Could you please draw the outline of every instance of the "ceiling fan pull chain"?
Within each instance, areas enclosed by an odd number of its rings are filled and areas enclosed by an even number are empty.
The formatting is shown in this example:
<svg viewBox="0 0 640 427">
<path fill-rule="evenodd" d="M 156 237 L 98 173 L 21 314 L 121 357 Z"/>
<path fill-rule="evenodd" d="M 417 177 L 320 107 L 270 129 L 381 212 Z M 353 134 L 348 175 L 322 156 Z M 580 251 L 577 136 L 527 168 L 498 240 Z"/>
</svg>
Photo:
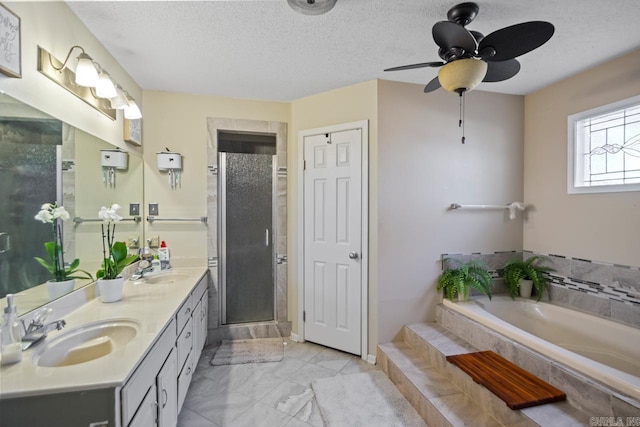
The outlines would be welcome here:
<svg viewBox="0 0 640 427">
<path fill-rule="evenodd" d="M 462 129 L 462 136 L 461 140 L 462 144 L 465 144 L 465 134 L 464 119 L 465 111 L 464 113 L 465 105 L 465 96 L 464 96 L 466 91 L 460 91 L 459 94 L 460 100 L 459 121 L 459 125 Z"/>
</svg>

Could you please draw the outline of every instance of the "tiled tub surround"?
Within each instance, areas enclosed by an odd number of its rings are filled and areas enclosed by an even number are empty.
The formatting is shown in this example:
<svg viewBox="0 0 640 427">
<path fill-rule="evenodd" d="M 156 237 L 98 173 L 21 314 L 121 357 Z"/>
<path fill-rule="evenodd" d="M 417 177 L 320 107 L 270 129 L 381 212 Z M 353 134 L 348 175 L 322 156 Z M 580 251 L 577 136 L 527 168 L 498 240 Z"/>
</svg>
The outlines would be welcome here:
<svg viewBox="0 0 640 427">
<path fill-rule="evenodd" d="M 242 339 L 290 336 L 291 324 L 287 319 L 287 205 L 287 123 L 224 118 L 207 118 L 207 162 L 208 166 L 207 185 L 208 245 L 208 263 L 210 275 L 209 298 L 208 341 L 210 345 L 216 345 L 226 339 Z M 218 230 L 217 226 L 218 182 L 218 131 L 225 131 L 270 134 L 276 134 L 276 163 L 277 169 L 275 203 L 275 228 L 273 233 L 277 260 L 275 267 L 276 300 L 275 321 L 233 325 L 220 325 L 220 292 L 218 282 Z"/>
<path fill-rule="evenodd" d="M 479 350 L 492 350 L 526 370 L 566 392 L 567 398 L 571 405 L 589 416 L 638 416 L 640 412 L 640 401 L 623 394 L 579 372 L 572 367 L 551 359 L 534 350 L 443 305 L 439 305 L 436 310 L 437 323 L 454 334 L 458 336 Z"/>
<path fill-rule="evenodd" d="M 566 308 L 520 298 L 515 301 L 506 296 L 498 296 L 490 300 L 485 297 L 476 297 L 465 303 L 453 303 L 445 299 L 444 306 L 451 310 L 458 312 L 527 347 L 605 384 L 609 387 L 640 401 L 640 349 L 637 345 L 640 341 L 640 330 L 621 324 Z"/>
<path fill-rule="evenodd" d="M 581 311 L 635 327 L 640 329 L 640 268 L 599 262 L 550 254 L 535 253 L 530 251 L 511 251 L 507 252 L 460 254 L 443 254 L 443 268 L 447 268 L 448 260 L 462 261 L 477 260 L 485 263 L 494 277 L 498 278 L 502 277 L 502 268 L 508 260 L 521 257 L 526 259 L 534 255 L 540 255 L 548 259 L 546 264 L 556 270 L 550 274 L 549 292 L 543 297 L 543 301 Z M 495 280 L 494 295 L 506 292 L 501 280 Z"/>
</svg>

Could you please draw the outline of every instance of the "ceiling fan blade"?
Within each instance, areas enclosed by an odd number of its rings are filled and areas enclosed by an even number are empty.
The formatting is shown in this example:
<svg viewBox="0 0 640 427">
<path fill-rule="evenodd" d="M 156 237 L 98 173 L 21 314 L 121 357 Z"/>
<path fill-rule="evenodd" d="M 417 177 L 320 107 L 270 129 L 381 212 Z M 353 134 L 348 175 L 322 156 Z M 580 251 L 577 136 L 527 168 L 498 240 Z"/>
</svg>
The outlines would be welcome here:
<svg viewBox="0 0 640 427">
<path fill-rule="evenodd" d="M 424 93 L 428 93 L 436 90 L 440 88 L 441 86 L 437 76 L 435 78 L 430 81 L 425 87 L 424 89 Z"/>
<path fill-rule="evenodd" d="M 395 71 L 412 69 L 428 67 L 439 67 L 445 64 L 441 61 L 436 61 L 438 62 L 430 62 L 414 64 L 401 66 L 385 69 L 384 71 Z"/>
<path fill-rule="evenodd" d="M 483 38 L 480 43 L 478 49 L 479 54 L 485 61 L 504 61 L 515 58 L 533 50 L 541 46 L 549 40 L 554 33 L 554 27 L 551 23 L 542 21 L 531 21 L 503 28 L 491 33 Z M 487 52 L 491 52 L 491 48 L 495 51 L 495 55 L 487 55 Z"/>
<path fill-rule="evenodd" d="M 485 82 L 497 82 L 506 80 L 511 78 L 516 75 L 519 71 L 521 67 L 519 62 L 515 59 L 499 62 L 488 62 L 488 67 L 486 75 L 482 81 Z"/>
<path fill-rule="evenodd" d="M 475 53 L 477 46 L 476 40 L 472 34 L 462 26 L 450 21 L 439 21 L 433 27 L 432 32 L 434 40 L 439 47 L 445 50 L 448 50 L 453 47 L 460 48 L 471 54 Z"/>
</svg>

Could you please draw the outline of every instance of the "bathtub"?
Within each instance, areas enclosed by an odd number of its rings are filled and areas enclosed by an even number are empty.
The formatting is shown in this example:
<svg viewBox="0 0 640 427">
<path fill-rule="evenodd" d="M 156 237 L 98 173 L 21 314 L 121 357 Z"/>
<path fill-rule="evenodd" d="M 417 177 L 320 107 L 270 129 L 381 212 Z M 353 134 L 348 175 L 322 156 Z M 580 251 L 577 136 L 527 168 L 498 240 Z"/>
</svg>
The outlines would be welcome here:
<svg viewBox="0 0 640 427">
<path fill-rule="evenodd" d="M 497 296 L 490 300 L 485 297 L 474 298 L 466 302 L 452 302 L 445 299 L 443 304 L 450 309 L 460 313 L 544 355 L 605 384 L 618 391 L 640 401 L 640 329 L 635 328 L 569 309 L 541 302 L 519 298 L 514 301 L 509 297 Z"/>
</svg>

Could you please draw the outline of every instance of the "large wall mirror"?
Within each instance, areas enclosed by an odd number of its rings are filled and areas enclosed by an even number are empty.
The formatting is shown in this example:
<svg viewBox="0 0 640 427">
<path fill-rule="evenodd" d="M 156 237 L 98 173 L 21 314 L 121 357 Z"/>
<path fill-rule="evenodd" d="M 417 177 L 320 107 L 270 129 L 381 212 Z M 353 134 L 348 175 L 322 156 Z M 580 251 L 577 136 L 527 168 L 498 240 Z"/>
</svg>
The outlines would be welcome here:
<svg viewBox="0 0 640 427">
<path fill-rule="evenodd" d="M 102 260 L 101 223 L 98 218 L 100 207 L 117 203 L 122 207 L 118 212 L 124 219 L 116 225 L 116 239 L 128 243 L 131 252 L 137 252 L 137 242 L 143 242 L 143 225 L 140 220 L 143 203 L 143 159 L 134 153 L 126 153 L 127 167 L 112 168 L 104 165 L 103 157 L 117 149 L 108 143 L 43 113 L 4 94 L 0 94 L 0 299 L 9 294 L 15 294 L 15 301 L 20 316 L 63 295 L 48 288 L 46 283 L 51 277 L 49 272 L 37 263 L 34 257 L 47 258 L 43 243 L 53 240 L 51 224 L 44 224 L 34 218 L 43 204 L 56 201 L 68 211 L 71 218 L 63 223 L 63 244 L 66 263 L 80 258 L 80 268 L 94 275 Z M 90 279 L 75 279 L 74 290 L 89 284 Z M 138 204 L 139 212 L 130 211 L 131 204 Z"/>
</svg>

